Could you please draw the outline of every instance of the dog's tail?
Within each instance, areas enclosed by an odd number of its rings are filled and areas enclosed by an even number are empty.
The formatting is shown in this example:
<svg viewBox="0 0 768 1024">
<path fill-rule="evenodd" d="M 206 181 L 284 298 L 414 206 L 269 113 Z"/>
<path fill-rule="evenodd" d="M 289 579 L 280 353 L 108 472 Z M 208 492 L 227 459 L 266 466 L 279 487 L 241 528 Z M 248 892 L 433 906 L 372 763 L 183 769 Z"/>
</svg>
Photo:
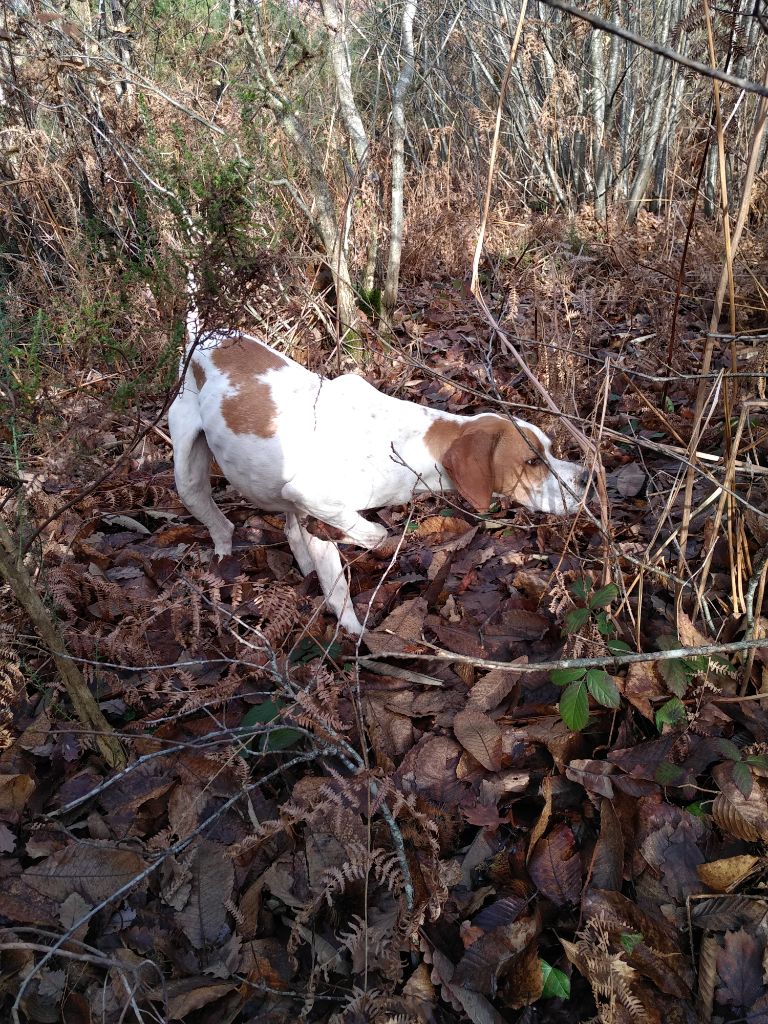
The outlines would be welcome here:
<svg viewBox="0 0 768 1024">
<path fill-rule="evenodd" d="M 197 304 L 197 299 L 199 292 L 199 286 L 193 269 L 191 267 L 187 273 L 187 310 L 186 325 L 188 341 L 192 343 L 196 342 L 200 335 L 201 331 L 201 325 L 200 316 Z"/>
</svg>

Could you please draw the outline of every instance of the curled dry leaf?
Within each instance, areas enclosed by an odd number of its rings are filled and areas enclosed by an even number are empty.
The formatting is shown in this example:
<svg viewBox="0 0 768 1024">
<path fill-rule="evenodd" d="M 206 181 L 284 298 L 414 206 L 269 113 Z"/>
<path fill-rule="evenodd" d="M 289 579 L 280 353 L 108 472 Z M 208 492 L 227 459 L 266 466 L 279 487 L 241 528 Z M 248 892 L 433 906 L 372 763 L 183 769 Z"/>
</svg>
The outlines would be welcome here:
<svg viewBox="0 0 768 1024">
<path fill-rule="evenodd" d="M 697 865 L 697 872 L 703 884 L 716 892 L 725 893 L 742 882 L 765 864 L 764 859 L 750 854 L 744 854 Z"/>
</svg>

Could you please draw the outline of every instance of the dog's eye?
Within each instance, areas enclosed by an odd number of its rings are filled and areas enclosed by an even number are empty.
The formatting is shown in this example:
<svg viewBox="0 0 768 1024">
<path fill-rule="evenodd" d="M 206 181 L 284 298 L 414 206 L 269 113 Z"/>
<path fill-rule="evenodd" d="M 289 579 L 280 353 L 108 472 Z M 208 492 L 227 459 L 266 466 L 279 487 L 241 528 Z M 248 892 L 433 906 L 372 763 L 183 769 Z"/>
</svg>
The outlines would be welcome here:
<svg viewBox="0 0 768 1024">
<path fill-rule="evenodd" d="M 537 466 L 543 464 L 543 458 L 539 456 L 536 456 L 526 460 L 526 465 L 531 466 Z"/>
</svg>

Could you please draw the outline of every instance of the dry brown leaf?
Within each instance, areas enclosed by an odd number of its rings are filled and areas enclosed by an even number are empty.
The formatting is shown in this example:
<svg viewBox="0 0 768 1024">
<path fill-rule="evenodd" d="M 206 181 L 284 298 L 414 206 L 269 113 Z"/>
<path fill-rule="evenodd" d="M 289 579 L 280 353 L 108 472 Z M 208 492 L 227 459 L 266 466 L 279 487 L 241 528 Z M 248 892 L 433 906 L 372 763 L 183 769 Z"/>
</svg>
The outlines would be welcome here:
<svg viewBox="0 0 768 1024">
<path fill-rule="evenodd" d="M 697 872 L 703 884 L 716 892 L 724 893 L 739 884 L 763 864 L 763 859 L 749 854 L 743 854 L 697 865 Z"/>
<path fill-rule="evenodd" d="M 615 766 L 607 762 L 589 759 L 572 759 L 566 767 L 566 778 L 583 786 L 588 792 L 612 799 L 614 795 L 613 787 L 609 776 L 615 771 Z"/>
<path fill-rule="evenodd" d="M 430 978 L 430 970 L 426 963 L 421 962 L 417 967 L 403 987 L 403 999 L 409 1011 L 414 1014 L 420 1024 L 429 1024 L 434 1018 L 434 1011 L 437 997 L 435 989 Z"/>
<path fill-rule="evenodd" d="M 747 1011 L 765 992 L 762 977 L 762 963 L 763 943 L 742 928 L 737 932 L 725 932 L 723 948 L 719 949 L 717 955 L 717 972 L 720 982 L 717 989 L 717 1002 Z"/>
<path fill-rule="evenodd" d="M 677 613 L 677 624 L 679 637 L 681 646 L 686 647 L 692 647 L 705 646 L 712 643 L 712 640 L 698 630 L 694 625 L 690 618 L 682 609 L 678 608 Z"/>
<path fill-rule="evenodd" d="M 468 706 L 456 715 L 453 725 L 454 733 L 465 749 L 484 767 L 490 771 L 496 771 L 501 767 L 502 735 L 498 725 L 487 715 L 475 707 Z"/>
<path fill-rule="evenodd" d="M 140 874 L 146 863 L 137 852 L 125 849 L 119 849 L 110 844 L 92 840 L 88 845 L 75 843 L 69 845 L 24 872 L 24 880 L 40 893 L 62 902 L 73 892 L 79 892 L 85 900 L 95 904 L 107 899 Z"/>
<path fill-rule="evenodd" d="M 541 892 L 558 907 L 577 903 L 580 897 L 582 888 L 582 866 L 581 859 L 575 849 L 575 841 L 573 833 L 567 825 L 557 825 L 549 835 L 538 841 L 528 864 L 529 874 Z"/>
<path fill-rule="evenodd" d="M 749 797 L 745 796 L 732 780 L 729 763 L 722 763 L 713 770 L 713 776 L 721 791 L 715 799 L 712 806 L 712 816 L 717 824 L 723 831 L 749 842 L 757 842 L 768 833 L 768 802 L 762 780 L 754 778 Z"/>
<path fill-rule="evenodd" d="M 27 774 L 14 774 L 12 775 L 0 775 L 0 814 L 7 820 L 16 821 L 35 788 L 35 781 Z"/>
<path fill-rule="evenodd" d="M 191 888 L 189 899 L 184 910 L 176 914 L 176 922 L 185 933 L 194 947 L 199 948 L 222 941 L 228 930 L 226 905 L 231 898 L 235 867 L 223 847 L 206 839 L 197 839 L 192 849 L 194 856 L 190 860 Z"/>
<path fill-rule="evenodd" d="M 600 831 L 592 859 L 590 884 L 594 887 L 606 891 L 612 890 L 619 891 L 623 883 L 624 851 L 624 841 L 620 821 L 610 800 L 604 798 L 600 804 Z"/>
<path fill-rule="evenodd" d="M 638 662 L 629 664 L 625 679 L 616 679 L 617 685 L 628 701 L 646 718 L 653 720 L 655 715 L 650 700 L 669 696 L 652 663 Z"/>
<path fill-rule="evenodd" d="M 553 779 L 551 775 L 545 775 L 542 780 L 540 791 L 544 798 L 544 805 L 530 833 L 528 849 L 526 857 L 526 862 L 530 861 L 531 856 L 537 843 L 546 832 L 551 818 L 552 810 Z"/>
<path fill-rule="evenodd" d="M 500 705 L 508 696 L 519 682 L 521 674 L 503 669 L 493 669 L 474 683 L 469 695 L 468 706 L 475 707 L 482 711 L 491 711 Z M 525 657 L 516 659 L 510 664 L 526 664 L 528 659 Z"/>
<path fill-rule="evenodd" d="M 229 993 L 235 988 L 234 982 L 211 982 L 210 978 L 198 977 L 190 977 L 181 979 L 173 979 L 167 982 L 164 989 L 154 989 L 149 996 L 156 1001 L 162 1001 L 167 1008 L 169 1020 L 183 1021 L 196 1010 L 208 1005 Z"/>
</svg>

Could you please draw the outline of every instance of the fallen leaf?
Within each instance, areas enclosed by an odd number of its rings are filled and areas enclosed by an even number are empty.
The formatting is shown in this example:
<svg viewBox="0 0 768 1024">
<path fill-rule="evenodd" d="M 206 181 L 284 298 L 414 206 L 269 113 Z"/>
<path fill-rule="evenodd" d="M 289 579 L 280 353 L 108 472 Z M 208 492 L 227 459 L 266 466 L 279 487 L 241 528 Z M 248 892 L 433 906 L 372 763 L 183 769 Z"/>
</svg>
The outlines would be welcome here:
<svg viewBox="0 0 768 1024">
<path fill-rule="evenodd" d="M 557 825 L 548 836 L 538 841 L 528 864 L 529 874 L 541 892 L 558 907 L 577 903 L 581 895 L 582 883 L 582 868 L 581 859 L 575 849 L 575 838 L 570 828 L 565 825 Z"/>
<path fill-rule="evenodd" d="M 459 712 L 454 719 L 453 728 L 455 735 L 465 749 L 484 767 L 490 771 L 496 771 L 501 767 L 502 737 L 501 730 L 491 718 L 475 707 L 467 706 L 464 711 Z"/>
<path fill-rule="evenodd" d="M 743 854 L 697 865 L 697 872 L 703 884 L 717 892 L 724 893 L 739 884 L 763 864 L 763 859 L 749 854 Z"/>
</svg>

